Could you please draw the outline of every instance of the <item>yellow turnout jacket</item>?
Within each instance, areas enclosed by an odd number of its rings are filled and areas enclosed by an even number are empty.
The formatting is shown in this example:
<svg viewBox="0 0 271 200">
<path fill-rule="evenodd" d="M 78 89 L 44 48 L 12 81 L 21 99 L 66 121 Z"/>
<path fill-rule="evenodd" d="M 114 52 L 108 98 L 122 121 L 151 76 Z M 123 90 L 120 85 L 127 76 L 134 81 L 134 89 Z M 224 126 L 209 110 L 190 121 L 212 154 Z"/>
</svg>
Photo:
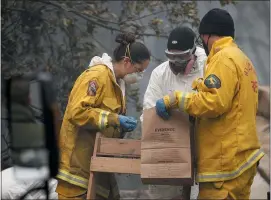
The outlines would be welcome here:
<svg viewBox="0 0 271 200">
<path fill-rule="evenodd" d="M 119 85 L 116 81 L 115 77 L 111 69 L 104 65 L 96 65 L 86 70 L 78 77 L 70 94 L 63 121 L 60 133 L 60 169 L 57 178 L 67 182 L 67 183 L 78 186 L 86 191 L 88 187 L 89 172 L 91 157 L 93 153 L 96 132 L 101 131 L 105 137 L 120 137 L 120 130 L 118 118 L 118 114 L 122 114 L 125 113 L 125 98 Z M 98 184 L 96 187 L 97 194 L 107 199 L 109 197 L 110 189 L 114 191 L 114 185 L 112 188 L 112 176 L 105 174 L 100 174 L 99 178 L 95 177 Z"/>
<path fill-rule="evenodd" d="M 245 54 L 240 50 L 231 37 L 224 37 L 214 43 L 211 50 L 206 63 L 204 77 L 203 79 L 198 79 L 194 82 L 193 87 L 197 92 L 194 93 L 175 91 L 173 95 L 169 95 L 164 98 L 166 106 L 178 108 L 197 118 L 197 166 L 198 170 L 197 179 L 200 182 L 208 182 L 229 180 L 237 177 L 253 165 L 263 157 L 264 153 L 260 150 L 260 146 L 256 130 L 256 115 L 258 104 L 258 82 L 256 73 L 253 64 Z"/>
</svg>

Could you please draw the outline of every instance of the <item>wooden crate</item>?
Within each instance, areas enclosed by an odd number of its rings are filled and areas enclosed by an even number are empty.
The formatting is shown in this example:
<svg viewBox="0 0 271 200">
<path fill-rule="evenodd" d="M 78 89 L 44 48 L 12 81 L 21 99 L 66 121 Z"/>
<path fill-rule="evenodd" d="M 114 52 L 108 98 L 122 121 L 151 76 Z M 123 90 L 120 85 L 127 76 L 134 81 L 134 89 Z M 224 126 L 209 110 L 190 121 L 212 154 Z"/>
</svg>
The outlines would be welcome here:
<svg viewBox="0 0 271 200">
<path fill-rule="evenodd" d="M 141 146 L 140 148 L 141 140 L 126 139 L 122 139 L 108 138 L 102 137 L 102 133 L 97 133 L 95 143 L 93 155 L 91 159 L 90 170 L 90 175 L 88 188 L 87 199 L 95 199 L 96 195 L 95 188 L 95 172 L 117 173 L 140 174 L 140 153 Z"/>
</svg>

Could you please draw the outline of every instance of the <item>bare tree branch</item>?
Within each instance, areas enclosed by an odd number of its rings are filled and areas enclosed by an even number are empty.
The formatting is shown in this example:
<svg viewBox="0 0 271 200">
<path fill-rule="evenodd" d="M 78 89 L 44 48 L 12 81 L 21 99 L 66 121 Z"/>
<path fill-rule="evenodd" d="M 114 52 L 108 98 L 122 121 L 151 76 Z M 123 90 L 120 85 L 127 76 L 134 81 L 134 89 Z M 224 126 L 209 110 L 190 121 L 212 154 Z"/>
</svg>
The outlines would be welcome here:
<svg viewBox="0 0 271 200">
<path fill-rule="evenodd" d="M 120 24 L 121 24 L 128 21 L 133 21 L 140 20 L 147 17 L 153 16 L 160 13 L 169 11 L 169 9 L 165 9 L 167 10 L 162 10 L 155 12 L 154 12 L 150 14 L 144 15 L 140 17 L 136 18 L 129 19 L 121 21 Z"/>
<path fill-rule="evenodd" d="M 5 10 L 14 11 L 21 12 L 25 12 L 26 10 L 25 9 L 15 8 L 5 8 Z"/>
<path fill-rule="evenodd" d="M 65 8 L 59 4 L 51 1 L 35 0 L 44 3 L 46 3 L 57 7 L 67 12 L 73 13 L 82 18 L 93 23 L 94 24 L 98 26 L 109 30 L 119 32 L 123 32 L 120 29 L 109 26 L 106 25 L 93 20 L 94 19 L 92 19 L 84 14 L 83 14 L 78 11 L 73 9 L 69 9 Z M 168 38 L 168 36 L 166 35 L 160 35 L 147 33 L 143 33 L 138 35 L 145 36 L 151 36 L 155 37 Z"/>
<path fill-rule="evenodd" d="M 99 41 L 94 37 L 93 38 L 105 51 L 110 52 L 110 50 L 106 47 Z"/>
<path fill-rule="evenodd" d="M 15 21 L 15 22 L 9 24 L 5 27 L 2 26 L 1 29 L 1 31 L 5 31 L 10 27 L 14 25 L 17 26 L 20 21 L 21 21 L 21 17 L 18 17 Z M 6 33 L 5 32 L 5 34 L 6 34 Z"/>
<path fill-rule="evenodd" d="M 47 29 L 46 28 L 46 33 L 49 43 L 51 51 L 51 54 L 54 60 L 55 54 L 52 41 L 49 33 Z"/>
</svg>

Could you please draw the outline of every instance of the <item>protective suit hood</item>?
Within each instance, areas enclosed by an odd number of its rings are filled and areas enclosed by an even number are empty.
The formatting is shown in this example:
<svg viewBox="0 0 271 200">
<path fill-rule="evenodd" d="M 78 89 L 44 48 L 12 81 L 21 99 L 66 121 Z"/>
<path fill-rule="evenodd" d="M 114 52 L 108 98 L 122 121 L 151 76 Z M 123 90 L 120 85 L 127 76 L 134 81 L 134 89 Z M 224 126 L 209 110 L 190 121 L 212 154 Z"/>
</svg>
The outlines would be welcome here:
<svg viewBox="0 0 271 200">
<path fill-rule="evenodd" d="M 169 65 L 169 60 L 162 63 L 153 70 L 144 96 L 143 105 L 143 110 L 151 108 L 155 106 L 157 100 L 168 94 L 174 90 L 179 90 L 187 92 L 192 92 L 192 84 L 195 79 L 203 77 L 204 73 L 204 67 L 207 57 L 203 48 L 197 47 L 195 54 L 198 57 L 192 69 L 189 74 L 185 75 L 180 73 L 176 75 L 172 72 Z M 143 117 L 141 114 L 140 120 L 143 121 Z"/>
</svg>

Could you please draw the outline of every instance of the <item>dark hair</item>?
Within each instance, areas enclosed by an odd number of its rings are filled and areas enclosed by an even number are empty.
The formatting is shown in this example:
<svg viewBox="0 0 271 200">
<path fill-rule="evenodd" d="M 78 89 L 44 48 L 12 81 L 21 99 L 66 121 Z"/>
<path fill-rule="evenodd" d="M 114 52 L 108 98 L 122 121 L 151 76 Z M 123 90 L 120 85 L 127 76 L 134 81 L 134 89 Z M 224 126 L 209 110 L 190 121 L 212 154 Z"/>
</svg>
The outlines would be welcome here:
<svg viewBox="0 0 271 200">
<path fill-rule="evenodd" d="M 135 35 L 134 35 L 131 33 L 124 33 L 117 35 L 117 36 L 115 40 L 117 43 L 121 43 L 115 49 L 113 54 L 114 60 L 115 61 L 117 62 L 122 60 L 125 56 L 130 57 L 131 55 L 131 58 L 132 62 L 137 63 L 141 63 L 146 60 L 149 60 L 150 58 L 150 53 L 146 46 L 142 43 L 138 42 L 135 42 Z M 129 54 L 126 50 L 128 45 L 129 45 L 129 49 L 130 55 Z M 126 56 L 125 54 L 126 52 Z"/>
</svg>

